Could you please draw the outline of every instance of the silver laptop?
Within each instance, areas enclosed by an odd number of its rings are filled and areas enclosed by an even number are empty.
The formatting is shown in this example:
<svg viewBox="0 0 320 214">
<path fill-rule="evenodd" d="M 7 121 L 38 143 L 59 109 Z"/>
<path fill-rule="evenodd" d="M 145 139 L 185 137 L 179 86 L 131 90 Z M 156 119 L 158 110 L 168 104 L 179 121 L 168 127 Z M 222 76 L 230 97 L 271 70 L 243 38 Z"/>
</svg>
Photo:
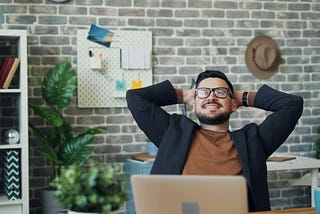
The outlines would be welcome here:
<svg viewBox="0 0 320 214">
<path fill-rule="evenodd" d="M 134 203 L 137 214 L 248 214 L 247 194 L 247 190 L 245 178 L 241 176 L 205 176 L 187 175 L 183 176 L 179 175 L 131 175 L 131 181 Z"/>
</svg>

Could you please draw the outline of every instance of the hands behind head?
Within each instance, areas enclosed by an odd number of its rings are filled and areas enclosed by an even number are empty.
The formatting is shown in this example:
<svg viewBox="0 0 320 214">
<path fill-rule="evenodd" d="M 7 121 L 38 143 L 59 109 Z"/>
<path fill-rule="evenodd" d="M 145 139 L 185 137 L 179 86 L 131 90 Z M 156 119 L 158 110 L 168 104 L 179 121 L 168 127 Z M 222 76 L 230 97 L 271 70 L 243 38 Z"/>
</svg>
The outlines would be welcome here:
<svg viewBox="0 0 320 214">
<path fill-rule="evenodd" d="M 195 102 L 195 89 L 193 88 L 194 89 L 184 90 L 183 91 L 183 103 L 193 106 L 194 106 Z"/>
<path fill-rule="evenodd" d="M 242 106 L 243 105 L 242 102 L 242 96 L 243 92 L 241 91 L 234 91 L 233 95 L 234 93 L 234 98 L 236 101 L 237 108 Z"/>
</svg>

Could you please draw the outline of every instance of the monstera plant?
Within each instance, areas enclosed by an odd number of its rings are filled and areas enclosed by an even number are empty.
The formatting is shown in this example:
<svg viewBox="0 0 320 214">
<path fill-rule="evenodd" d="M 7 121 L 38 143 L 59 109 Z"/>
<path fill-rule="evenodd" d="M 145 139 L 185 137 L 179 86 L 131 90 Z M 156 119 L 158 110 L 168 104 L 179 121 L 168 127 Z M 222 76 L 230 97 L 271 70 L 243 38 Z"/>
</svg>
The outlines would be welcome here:
<svg viewBox="0 0 320 214">
<path fill-rule="evenodd" d="M 61 167 L 75 164 L 78 165 L 82 165 L 90 156 L 94 149 L 91 145 L 94 141 L 96 134 L 104 133 L 103 132 L 107 127 L 99 127 L 89 128 L 80 133 L 74 132 L 70 124 L 66 120 L 63 115 L 63 110 L 71 103 L 72 99 L 76 92 L 77 84 L 77 76 L 69 61 L 65 61 L 55 65 L 55 66 L 47 71 L 41 85 L 42 96 L 46 104 L 42 105 L 29 104 L 29 106 L 34 112 L 45 120 L 48 126 L 37 127 L 33 124 L 29 124 L 30 129 L 32 130 L 36 138 L 37 142 L 41 145 L 41 149 L 37 150 L 48 160 L 52 170 L 52 180 L 61 173 Z"/>
</svg>

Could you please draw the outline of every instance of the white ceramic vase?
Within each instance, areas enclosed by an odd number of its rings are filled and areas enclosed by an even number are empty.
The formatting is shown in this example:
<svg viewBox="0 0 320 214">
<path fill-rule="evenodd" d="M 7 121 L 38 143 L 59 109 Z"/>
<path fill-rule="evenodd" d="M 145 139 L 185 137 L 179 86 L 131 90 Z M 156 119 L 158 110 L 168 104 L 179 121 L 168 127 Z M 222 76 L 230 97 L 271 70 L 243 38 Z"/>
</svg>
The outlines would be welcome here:
<svg viewBox="0 0 320 214">
<path fill-rule="evenodd" d="M 67 214 L 98 214 L 100 213 L 86 212 L 79 212 L 68 210 Z"/>
</svg>

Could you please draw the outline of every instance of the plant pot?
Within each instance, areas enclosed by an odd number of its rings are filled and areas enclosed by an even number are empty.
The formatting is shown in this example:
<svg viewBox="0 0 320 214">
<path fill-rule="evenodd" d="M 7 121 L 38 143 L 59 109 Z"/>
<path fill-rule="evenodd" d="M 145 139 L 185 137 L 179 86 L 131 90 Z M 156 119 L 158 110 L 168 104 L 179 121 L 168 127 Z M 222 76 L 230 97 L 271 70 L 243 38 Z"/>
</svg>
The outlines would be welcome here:
<svg viewBox="0 0 320 214">
<path fill-rule="evenodd" d="M 98 214 L 100 213 L 92 212 L 78 212 L 70 210 L 69 211 L 68 209 L 67 214 Z M 111 211 L 111 214 L 115 214 L 115 212 Z"/>
<path fill-rule="evenodd" d="M 100 213 L 92 212 L 80 212 L 68 210 L 67 214 L 98 214 Z"/>
<path fill-rule="evenodd" d="M 53 190 L 43 190 L 41 193 L 41 202 L 42 214 L 53 214 L 62 213 L 64 210 L 61 204 L 55 199 L 53 195 L 55 191 Z"/>
</svg>

